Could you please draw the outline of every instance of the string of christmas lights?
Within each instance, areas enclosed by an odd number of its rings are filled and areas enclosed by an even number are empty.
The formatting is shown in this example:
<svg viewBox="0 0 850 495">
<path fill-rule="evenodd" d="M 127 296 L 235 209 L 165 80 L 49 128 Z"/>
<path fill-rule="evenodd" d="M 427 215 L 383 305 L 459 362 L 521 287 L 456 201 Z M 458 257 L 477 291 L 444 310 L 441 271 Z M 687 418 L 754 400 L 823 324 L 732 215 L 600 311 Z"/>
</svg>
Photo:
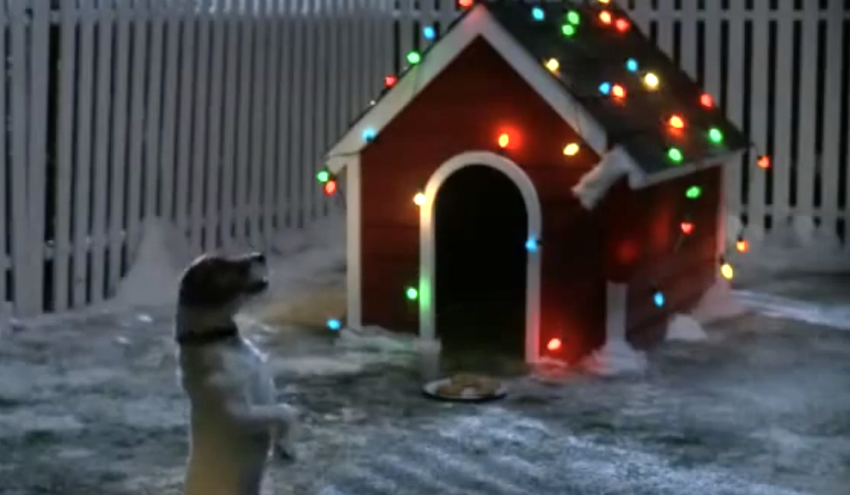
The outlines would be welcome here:
<svg viewBox="0 0 850 495">
<path fill-rule="evenodd" d="M 424 26 L 421 36 L 432 43 L 424 52 L 412 51 L 406 54 L 405 59 L 408 64 L 400 73 L 385 76 L 382 95 L 393 88 L 404 74 L 422 61 L 438 36 L 434 26 Z M 618 16 L 606 7 L 611 4 L 611 0 L 588 0 L 584 3 L 597 4 L 596 20 L 603 26 L 610 27 L 620 33 L 627 33 L 633 25 L 625 15 Z M 653 70 L 642 70 L 640 60 L 630 56 L 623 62 L 628 73 L 633 74 L 639 78 L 644 91 L 650 93 L 662 89 L 662 80 Z M 628 92 L 624 83 L 613 81 L 599 81 L 598 95 L 573 95 L 580 100 L 593 97 L 610 98 L 621 103 L 627 99 Z M 565 13 L 559 29 L 564 38 L 571 39 L 577 35 L 584 20 L 577 10 L 571 9 Z M 689 209 L 678 219 L 678 235 L 672 252 L 677 252 L 687 239 L 697 228 L 691 218 Z M 337 179 L 326 167 L 317 173 L 317 178 L 327 196 L 341 194 Z M 666 117 L 662 123 L 672 135 L 680 135 L 690 127 L 681 114 L 673 114 Z M 725 248 L 718 260 L 720 274 L 729 281 L 734 277 L 734 269 L 728 260 L 728 253 Z M 722 146 L 724 139 L 723 132 L 717 127 L 700 130 L 711 145 Z M 685 154 L 677 146 L 669 146 L 666 156 L 672 166 L 680 166 L 685 160 Z M 511 133 L 503 132 L 497 135 L 494 141 L 498 152 L 508 152 L 511 142 Z M 660 308 L 666 304 L 666 297 L 661 287 L 651 280 L 653 305 Z M 683 194 L 690 205 L 698 201 L 702 194 L 702 187 L 695 184 L 687 187 Z M 556 79 L 560 77 L 561 63 L 557 58 L 549 58 L 542 63 Z M 750 149 L 755 148 L 757 158 L 755 163 L 759 169 L 765 170 L 771 167 L 770 156 L 759 154 L 756 145 L 750 142 Z M 568 158 L 578 155 L 582 146 L 576 142 L 567 142 L 562 151 L 564 156 Z M 715 100 L 711 94 L 704 92 L 699 96 L 699 104 L 707 110 L 715 109 Z M 419 294 L 416 283 L 404 287 L 404 297 L 411 302 L 418 301 Z M 735 244 L 738 251 L 745 254 L 749 248 L 743 226 Z M 372 127 L 367 127 L 360 136 L 364 143 L 373 143 L 377 138 L 377 131 Z M 531 6 L 529 14 L 534 21 L 545 21 L 546 13 L 540 6 Z M 537 252 L 542 243 L 540 239 L 527 239 L 525 246 L 528 252 Z M 420 190 L 413 195 L 413 203 L 421 208 L 425 203 L 425 194 Z M 474 6 L 474 0 L 457 0 L 457 6 L 462 10 L 467 10 Z M 327 321 L 328 328 L 335 331 L 341 327 L 340 320 L 333 318 Z M 560 339 L 555 338 L 546 345 L 553 352 L 561 347 Z M 635 129 L 635 136 L 648 129 Z M 369 106 L 376 104 L 374 99 Z"/>
</svg>

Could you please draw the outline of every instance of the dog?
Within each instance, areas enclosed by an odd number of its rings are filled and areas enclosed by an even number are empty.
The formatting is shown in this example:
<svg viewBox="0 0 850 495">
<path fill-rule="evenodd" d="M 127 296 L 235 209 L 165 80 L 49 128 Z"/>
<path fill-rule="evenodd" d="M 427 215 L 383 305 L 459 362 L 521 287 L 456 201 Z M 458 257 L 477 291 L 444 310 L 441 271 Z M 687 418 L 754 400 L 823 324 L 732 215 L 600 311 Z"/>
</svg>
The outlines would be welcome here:
<svg viewBox="0 0 850 495">
<path fill-rule="evenodd" d="M 268 287 L 268 271 L 265 255 L 258 253 L 240 256 L 204 255 L 192 262 L 180 278 L 175 333 L 178 350 L 178 374 L 181 385 L 190 402 L 190 450 L 186 471 L 184 495 L 260 495 L 267 460 L 273 451 L 289 461 L 295 460 L 292 439 L 296 413 L 292 407 L 277 402 L 277 390 L 264 356 L 248 341 L 241 336 L 234 317 L 242 305 L 265 292 Z"/>
</svg>

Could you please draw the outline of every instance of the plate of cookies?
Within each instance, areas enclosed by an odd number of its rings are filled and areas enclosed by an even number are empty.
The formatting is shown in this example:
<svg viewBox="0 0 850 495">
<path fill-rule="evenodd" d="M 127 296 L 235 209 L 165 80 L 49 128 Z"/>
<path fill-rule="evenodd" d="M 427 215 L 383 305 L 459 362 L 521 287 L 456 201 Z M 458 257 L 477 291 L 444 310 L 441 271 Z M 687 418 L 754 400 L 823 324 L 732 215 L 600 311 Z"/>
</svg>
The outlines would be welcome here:
<svg viewBox="0 0 850 495">
<path fill-rule="evenodd" d="M 446 401 L 469 402 L 483 402 L 500 399 L 506 396 L 507 390 L 500 380 L 490 377 L 474 374 L 462 373 L 450 377 L 430 382 L 424 385 L 423 390 L 424 394 L 433 398 Z"/>
</svg>

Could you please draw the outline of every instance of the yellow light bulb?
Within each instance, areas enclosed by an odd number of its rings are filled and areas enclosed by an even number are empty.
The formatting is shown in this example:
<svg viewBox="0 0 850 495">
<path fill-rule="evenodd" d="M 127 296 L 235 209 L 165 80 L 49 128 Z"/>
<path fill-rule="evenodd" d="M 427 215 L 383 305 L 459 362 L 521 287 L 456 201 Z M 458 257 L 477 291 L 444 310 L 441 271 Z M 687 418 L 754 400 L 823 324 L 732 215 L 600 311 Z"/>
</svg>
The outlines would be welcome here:
<svg viewBox="0 0 850 495">
<path fill-rule="evenodd" d="M 426 196 L 421 192 L 420 192 L 415 195 L 413 200 L 414 202 L 417 206 L 421 206 L 425 204 L 426 200 Z"/>
<path fill-rule="evenodd" d="M 732 266 L 732 265 L 727 262 L 724 262 L 721 266 L 721 272 L 722 276 L 728 280 L 732 280 L 734 276 L 734 270 Z"/>
<path fill-rule="evenodd" d="M 644 83 L 648 88 L 652 89 L 656 89 L 660 82 L 658 78 L 655 74 L 650 72 L 644 76 Z"/>
<path fill-rule="evenodd" d="M 563 150 L 563 154 L 566 156 L 574 156 L 579 152 L 580 148 L 580 146 L 576 143 L 568 143 Z"/>
<path fill-rule="evenodd" d="M 556 72 L 559 68 L 560 65 L 558 60 L 554 58 L 550 58 L 545 64 L 548 70 L 552 72 Z"/>
</svg>

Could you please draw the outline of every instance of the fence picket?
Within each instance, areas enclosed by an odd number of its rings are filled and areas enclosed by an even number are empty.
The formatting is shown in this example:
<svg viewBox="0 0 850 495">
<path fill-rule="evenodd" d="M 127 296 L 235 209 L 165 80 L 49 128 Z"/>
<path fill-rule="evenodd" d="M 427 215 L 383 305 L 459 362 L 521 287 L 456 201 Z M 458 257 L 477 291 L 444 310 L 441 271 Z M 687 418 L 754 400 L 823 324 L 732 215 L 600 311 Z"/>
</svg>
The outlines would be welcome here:
<svg viewBox="0 0 850 495">
<path fill-rule="evenodd" d="M 159 152 L 159 165 L 160 191 L 158 205 L 159 215 L 170 221 L 176 218 L 175 195 L 175 181 L 179 164 L 175 165 L 176 155 L 177 123 L 179 103 L 180 49 L 181 20 L 179 15 L 170 13 L 165 16 L 166 20 L 163 30 L 165 51 L 164 72 L 162 93 L 163 97 L 163 104 L 161 112 L 161 134 Z"/>
<path fill-rule="evenodd" d="M 28 125 L 28 138 L 29 142 L 27 174 L 28 178 L 28 208 L 29 218 L 28 225 L 30 245 L 27 251 L 30 257 L 28 272 L 27 276 L 31 279 L 32 313 L 41 313 L 44 309 L 43 291 L 44 275 L 46 227 L 45 222 L 46 185 L 45 181 L 52 166 L 47 163 L 48 159 L 46 147 L 47 142 L 48 92 L 50 29 L 50 0 L 31 0 L 31 26 L 29 30 L 30 40 L 29 54 L 31 78 L 29 83 L 30 89 Z"/>
<path fill-rule="evenodd" d="M 141 235 L 142 197 L 142 174 L 145 127 L 144 113 L 147 101 L 144 89 L 148 69 L 147 63 L 149 0 L 133 0 L 133 13 L 132 62 L 130 90 L 132 100 L 130 110 L 129 156 L 127 160 L 128 168 L 126 187 L 128 191 L 126 211 L 127 247 L 128 258 L 132 262 L 136 256 Z"/>
<path fill-rule="evenodd" d="M 195 253 L 203 250 L 203 235 L 205 230 L 204 213 L 204 202 L 210 200 L 206 193 L 205 180 L 209 174 L 209 157 L 205 154 L 206 148 L 206 134 L 208 125 L 209 91 L 210 13 L 209 0 L 201 0 L 198 5 L 200 12 L 195 15 L 194 20 L 190 17 L 189 23 L 197 25 L 197 38 L 196 51 L 193 55 L 196 61 L 196 76 L 194 88 L 194 119 L 192 127 L 194 133 L 192 137 L 192 169 L 189 198 L 191 198 L 187 209 L 190 213 L 189 230 L 190 246 Z M 189 167 L 188 161 L 184 166 Z"/>
<path fill-rule="evenodd" d="M 657 23 L 657 35 L 656 44 L 670 57 L 674 56 L 674 19 L 673 15 L 675 4 L 675 0 L 658 0 L 655 15 L 655 19 Z"/>
<path fill-rule="evenodd" d="M 6 164 L 0 172 L 0 194 L 4 199 L 0 204 L 0 255 L 0 318 L 6 318 L 7 301 L 15 299 L 15 292 L 11 287 L 7 287 L 7 276 L 11 267 L 12 253 L 8 252 L 6 240 L 11 233 L 7 228 L 13 222 L 11 212 L 7 210 L 5 198 L 12 194 L 9 190 L 10 182 L 7 177 L 11 168 Z M 7 113 L 6 96 L 8 90 L 7 77 L 0 77 L 0 117 L 0 135 L 7 136 L 9 131 L 7 127 L 8 120 L 6 117 Z M 3 26 L 4 33 L 9 21 L 6 10 L 6 2 L 0 2 L 0 26 Z M 4 164 L 8 163 L 6 139 L 0 139 L 0 157 Z M 7 56 L 6 36 L 0 36 L 0 56 L 5 60 Z"/>
<path fill-rule="evenodd" d="M 798 151 L 796 163 L 796 197 L 794 227 L 804 243 L 810 242 L 815 228 L 813 215 L 814 207 L 815 168 L 817 163 L 816 144 L 817 91 L 818 27 L 819 29 L 818 2 L 803 2 L 804 16 L 802 21 L 801 56 L 798 108 L 800 124 L 798 134 Z"/>
<path fill-rule="evenodd" d="M 794 24 L 792 17 L 794 10 L 794 0 L 780 0 L 779 5 L 780 16 L 777 25 L 776 72 L 772 78 L 775 82 L 775 92 L 774 107 L 776 111 L 773 130 L 774 142 L 772 153 L 774 157 L 771 175 L 773 190 L 772 201 L 773 209 L 772 214 L 773 230 L 779 231 L 784 230 L 789 221 L 790 207 L 790 176 L 792 168 L 791 156 L 794 65 L 793 55 L 794 51 Z"/>
<path fill-rule="evenodd" d="M 144 173 L 145 177 L 144 214 L 146 218 L 165 216 L 158 208 L 158 185 L 160 178 L 158 161 L 161 131 L 162 73 L 163 67 L 162 60 L 164 49 L 164 24 L 166 16 L 175 15 L 168 11 L 169 5 L 165 0 L 151 0 L 150 44 L 149 59 L 149 70 L 147 83 L 148 97 L 146 108 L 145 157 Z"/>
<path fill-rule="evenodd" d="M 296 9 L 293 18 L 293 52 L 292 61 L 293 73 L 291 79 L 292 83 L 290 115 L 290 151 L 287 163 L 289 168 L 290 194 L 291 199 L 289 204 L 293 226 L 303 227 L 304 215 L 305 192 L 302 188 L 304 171 L 303 160 L 303 145 L 304 137 L 302 133 L 305 109 L 304 87 L 305 71 L 300 69 L 305 66 L 304 56 L 306 48 L 305 38 L 306 34 L 304 9 L 307 0 L 295 0 Z"/>
<path fill-rule="evenodd" d="M 276 216 L 276 198 L 280 193 L 275 190 L 277 175 L 281 164 L 275 152 L 275 144 L 280 137 L 278 124 L 280 117 L 278 113 L 278 99 L 282 90 L 280 82 L 280 62 L 281 34 L 278 28 L 279 13 L 277 9 L 280 4 L 272 3 L 267 3 L 263 16 L 267 32 L 267 45 L 266 58 L 263 63 L 266 67 L 266 100 L 260 104 L 264 115 L 264 134 L 262 143 L 264 147 L 262 181 L 262 229 L 264 249 L 270 249 L 275 239 L 275 233 L 279 226 Z"/>
<path fill-rule="evenodd" d="M 315 114 L 313 144 L 309 158 L 309 163 L 304 165 L 308 171 L 305 178 L 305 186 L 313 190 L 313 211 L 311 221 L 327 213 L 327 203 L 324 195 L 320 194 L 315 179 L 315 174 L 321 163 L 321 157 L 330 144 L 328 136 L 327 126 L 329 109 L 328 78 L 329 68 L 326 62 L 329 58 L 329 40 L 330 36 L 328 18 L 329 0 L 319 0 L 317 4 L 319 11 L 316 16 L 316 30 L 318 39 L 315 43 L 317 52 L 316 77 L 316 91 L 313 109 Z M 374 58 L 374 51 L 370 50 L 370 59 Z"/>
<path fill-rule="evenodd" d="M 132 13 L 128 2 L 120 1 L 116 5 L 116 34 L 114 80 L 114 99 L 112 129 L 112 153 L 109 165 L 110 175 L 110 189 L 108 239 L 109 243 L 108 274 L 107 284 L 109 293 L 115 290 L 122 274 L 122 251 L 126 240 L 124 236 L 125 177 L 127 170 L 127 148 L 126 150 L 129 97 L 129 66 L 131 30 L 130 17 Z"/>
<path fill-rule="evenodd" d="M 745 68 L 744 49 L 744 2 L 730 2 L 729 18 L 723 22 L 727 29 L 726 53 L 728 64 L 726 68 L 726 89 L 724 101 L 724 110 L 728 118 L 736 125 L 743 129 L 744 119 L 743 109 L 744 105 L 744 72 Z M 724 176 L 725 202 L 731 213 L 740 214 L 742 206 L 742 189 L 744 168 L 749 166 L 749 153 L 741 159 L 742 166 L 733 166 L 726 169 Z"/>
<path fill-rule="evenodd" d="M 399 10 L 399 15 L 397 19 L 399 36 L 398 44 L 400 48 L 399 55 L 398 66 L 402 69 L 408 65 L 405 57 L 413 49 L 415 40 L 418 35 L 414 30 L 414 10 L 413 6 L 414 0 L 398 0 Z"/>
<path fill-rule="evenodd" d="M 195 65 L 197 58 L 195 47 L 195 21 L 193 14 L 192 4 L 185 2 L 178 2 L 176 6 L 177 11 L 170 14 L 179 17 L 180 29 L 180 44 L 171 48 L 180 53 L 179 76 L 179 101 L 176 140 L 177 153 L 175 162 L 176 176 L 175 201 L 174 199 L 175 213 L 174 220 L 181 234 L 185 236 L 189 236 L 189 211 L 192 201 L 196 200 L 196 188 L 192 187 L 190 172 L 192 168 L 191 152 L 193 121 L 193 98 L 195 94 Z M 194 239 L 190 239 L 190 245 L 194 246 Z"/>
<path fill-rule="evenodd" d="M 210 32 L 211 36 L 210 100 L 209 131 L 207 145 L 206 209 L 205 210 L 203 246 L 205 250 L 211 250 L 220 247 L 220 235 L 219 213 L 221 206 L 220 198 L 222 188 L 219 180 L 222 172 L 222 118 L 224 106 L 224 52 L 227 30 L 227 24 L 224 16 L 216 8 L 216 14 L 211 20 Z M 214 1 L 213 5 L 218 6 L 218 2 Z"/>
<path fill-rule="evenodd" d="M 77 94 L 78 101 L 76 130 L 79 137 L 76 142 L 75 182 L 73 227 L 74 235 L 73 276 L 72 291 L 74 308 L 81 307 L 89 301 L 89 283 L 88 267 L 90 216 L 91 173 L 92 135 L 93 78 L 95 10 L 93 0 L 80 0 L 80 43 Z"/>
<path fill-rule="evenodd" d="M 267 22 L 262 19 L 264 13 L 258 2 L 254 1 L 252 12 L 248 15 L 255 27 L 252 29 L 254 38 L 252 49 L 253 67 L 251 73 L 251 91 L 250 137 L 249 160 L 245 165 L 248 170 L 248 195 L 246 201 L 248 230 L 248 237 L 251 245 L 255 249 L 261 249 L 264 244 L 261 228 L 261 220 L 264 214 L 261 208 L 262 200 L 262 177 L 264 168 L 264 151 L 263 140 L 265 132 L 263 110 L 265 106 L 264 101 L 266 97 L 265 88 L 268 46 L 268 35 Z M 243 124 L 248 124 L 247 119 Z"/>
<path fill-rule="evenodd" d="M 229 250 L 233 245 L 235 235 L 234 212 L 234 178 L 236 163 L 237 98 L 239 87 L 239 46 L 240 20 L 238 12 L 234 12 L 235 5 L 229 4 L 225 14 L 227 19 L 226 34 L 226 54 L 224 98 L 224 118 L 221 184 L 220 193 L 221 214 L 220 233 L 222 246 Z"/>
<path fill-rule="evenodd" d="M 318 80 L 317 73 L 318 65 L 315 60 L 322 55 L 318 50 L 321 46 L 318 37 L 316 16 L 318 15 L 317 2 L 307 2 L 307 14 L 304 19 L 305 27 L 304 36 L 305 42 L 302 46 L 306 57 L 304 69 L 305 84 L 303 88 L 304 105 L 302 109 L 302 117 L 303 127 L 307 132 L 303 137 L 304 141 L 300 158 L 296 165 L 302 171 L 300 185 L 304 199 L 303 226 L 315 217 L 317 206 L 319 200 L 313 180 L 314 153 L 316 148 L 317 135 L 316 131 L 317 115 L 316 107 L 321 96 L 318 92 L 317 84 Z"/>
<path fill-rule="evenodd" d="M 110 116 L 112 99 L 111 74 L 113 38 L 112 39 L 113 7 L 111 0 L 100 0 L 98 4 L 98 16 L 106 15 L 107 19 L 99 19 L 96 31 L 97 49 L 95 97 L 96 101 L 95 115 L 94 152 L 94 168 L 91 176 L 93 202 L 90 255 L 91 259 L 91 301 L 95 303 L 101 302 L 105 297 L 106 248 L 107 244 L 106 231 L 108 200 L 108 188 L 109 144 L 111 120 Z"/>
<path fill-rule="evenodd" d="M 293 64 L 294 30 L 292 11 L 292 2 L 286 2 L 281 6 L 282 14 L 278 25 L 281 32 L 280 77 L 278 104 L 279 128 L 276 143 L 277 169 L 277 185 L 275 194 L 277 215 L 279 228 L 292 226 L 292 205 L 293 183 L 291 177 L 293 165 L 291 157 L 292 149 L 292 142 L 291 138 L 294 119 L 292 83 L 293 79 Z"/>
<path fill-rule="evenodd" d="M 840 131 L 842 91 L 841 83 L 842 75 L 843 51 L 847 49 L 843 43 L 845 19 L 842 18 L 842 6 L 833 0 L 828 7 L 829 16 L 826 25 L 826 62 L 824 78 L 825 87 L 819 89 L 823 94 L 824 106 L 820 117 L 823 131 L 822 152 L 819 160 L 822 185 L 822 197 L 820 207 L 821 221 L 818 231 L 819 237 L 832 245 L 838 243 L 837 232 L 839 205 L 839 186 L 841 162 L 839 156 L 841 141 Z"/>
<path fill-rule="evenodd" d="M 767 128 L 769 86 L 772 82 L 768 77 L 768 72 L 763 65 L 753 63 L 750 65 L 751 85 L 746 90 L 750 95 L 750 137 L 759 149 L 769 154 L 768 143 L 768 126 Z M 765 191 L 766 173 L 752 169 L 748 181 L 749 191 L 748 202 L 748 221 L 749 235 L 755 239 L 763 238 L 766 225 L 765 212 L 766 195 Z M 769 32 L 767 22 L 752 23 L 752 61 L 761 61 L 764 65 L 768 60 L 769 54 L 768 50 Z M 755 11 L 757 15 L 766 17 L 769 10 L 769 0 L 755 0 Z"/>
<path fill-rule="evenodd" d="M 699 73 L 697 69 L 698 58 L 697 49 L 698 20 L 697 3 L 693 1 L 682 1 L 681 20 L 679 24 L 680 31 L 680 65 L 691 77 L 698 79 Z"/>
</svg>

